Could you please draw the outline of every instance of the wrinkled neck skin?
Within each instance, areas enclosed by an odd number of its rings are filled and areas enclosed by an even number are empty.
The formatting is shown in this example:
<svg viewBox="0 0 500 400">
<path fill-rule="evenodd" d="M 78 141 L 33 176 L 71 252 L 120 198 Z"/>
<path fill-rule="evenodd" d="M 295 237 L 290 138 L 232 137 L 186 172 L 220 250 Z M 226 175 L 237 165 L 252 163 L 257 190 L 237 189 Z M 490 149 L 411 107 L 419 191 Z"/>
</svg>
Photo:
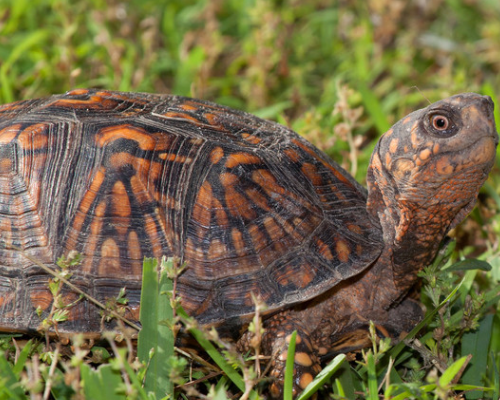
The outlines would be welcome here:
<svg viewBox="0 0 500 400">
<path fill-rule="evenodd" d="M 457 225 L 473 209 L 479 188 L 487 177 L 487 173 L 476 168 L 471 168 L 457 172 L 442 182 L 425 182 L 422 175 L 417 186 L 406 180 L 397 181 L 391 173 L 380 163 L 380 155 L 375 151 L 367 178 L 369 192 L 367 204 L 367 208 L 375 223 L 381 224 L 385 246 L 378 262 L 385 270 L 389 264 L 392 268 L 392 278 L 399 294 L 404 293 L 416 283 L 418 272 L 431 263 L 438 251 L 441 243 L 450 229 Z M 422 174 L 429 176 L 429 172 L 423 169 Z M 472 175 L 477 179 L 471 179 Z"/>
</svg>

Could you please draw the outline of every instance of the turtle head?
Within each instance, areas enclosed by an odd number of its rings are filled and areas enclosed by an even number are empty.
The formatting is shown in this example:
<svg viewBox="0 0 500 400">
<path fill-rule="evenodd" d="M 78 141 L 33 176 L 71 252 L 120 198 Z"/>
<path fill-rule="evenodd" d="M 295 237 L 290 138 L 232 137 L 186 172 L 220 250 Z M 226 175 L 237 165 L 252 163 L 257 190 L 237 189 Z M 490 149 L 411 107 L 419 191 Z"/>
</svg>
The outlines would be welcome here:
<svg viewBox="0 0 500 400">
<path fill-rule="evenodd" d="M 409 115 L 394 125 L 379 141 L 372 156 L 367 178 L 369 192 L 367 206 L 370 213 L 382 226 L 385 243 L 408 251 L 407 247 L 425 249 L 437 248 L 445 234 L 462 220 L 473 208 L 479 191 L 494 163 L 498 139 L 493 114 L 493 103 L 490 97 L 471 93 L 466 93 L 447 98 Z"/>
</svg>

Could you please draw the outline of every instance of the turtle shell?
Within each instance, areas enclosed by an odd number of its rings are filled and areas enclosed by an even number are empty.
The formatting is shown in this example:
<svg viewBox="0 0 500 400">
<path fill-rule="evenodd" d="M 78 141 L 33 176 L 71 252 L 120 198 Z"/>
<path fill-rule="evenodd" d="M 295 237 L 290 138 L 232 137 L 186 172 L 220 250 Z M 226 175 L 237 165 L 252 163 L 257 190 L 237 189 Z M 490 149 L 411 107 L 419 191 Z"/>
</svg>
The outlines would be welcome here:
<svg viewBox="0 0 500 400">
<path fill-rule="evenodd" d="M 77 89 L 62 95 L 0 106 L 0 329 L 6 331 L 39 331 L 41 322 L 50 311 L 53 297 L 48 288 L 50 277 L 32 259 L 54 268 L 58 258 L 75 250 L 83 255 L 82 263 L 71 268 L 71 283 L 101 301 L 115 297 L 124 286 L 129 304 L 129 318 L 137 320 L 140 298 L 143 257 L 177 256 L 188 266 L 176 285 L 183 307 L 203 324 L 220 324 L 251 315 L 254 309 L 252 294 L 260 296 L 271 312 L 314 298 L 339 282 L 364 270 L 377 258 L 383 247 L 381 230 L 366 212 L 366 191 L 338 165 L 294 132 L 278 124 L 208 102 L 175 96 L 125 93 Z M 68 320 L 58 325 L 59 333 L 84 332 L 97 334 L 105 327 L 97 307 L 65 286 L 62 297 L 70 306 Z"/>
</svg>

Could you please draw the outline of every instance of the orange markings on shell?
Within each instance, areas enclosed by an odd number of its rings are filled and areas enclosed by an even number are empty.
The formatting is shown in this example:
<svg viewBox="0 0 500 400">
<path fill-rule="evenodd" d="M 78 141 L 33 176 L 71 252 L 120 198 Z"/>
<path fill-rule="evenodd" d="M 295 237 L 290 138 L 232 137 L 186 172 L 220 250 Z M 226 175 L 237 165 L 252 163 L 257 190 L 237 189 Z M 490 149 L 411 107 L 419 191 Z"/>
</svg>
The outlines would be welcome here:
<svg viewBox="0 0 500 400">
<path fill-rule="evenodd" d="M 218 146 L 213 149 L 210 154 L 210 162 L 213 164 L 217 164 L 223 158 L 224 154 L 224 152 L 222 148 Z"/>
<path fill-rule="evenodd" d="M 349 246 L 346 242 L 342 240 L 338 240 L 336 243 L 335 248 L 336 246 L 337 255 L 340 261 L 346 263 L 349 261 L 349 256 L 351 252 Z"/>
<path fill-rule="evenodd" d="M 183 103 L 177 106 L 184 111 L 195 111 L 199 108 L 197 107 L 187 103 Z"/>
<path fill-rule="evenodd" d="M 201 123 L 198 119 L 187 113 L 185 113 L 174 111 L 169 111 L 161 115 L 164 116 L 162 117 L 169 119 L 176 119 L 189 121 L 194 123 L 197 125 L 201 125 Z"/>
<path fill-rule="evenodd" d="M 294 162 L 298 162 L 301 159 L 299 154 L 293 149 L 285 149 L 283 152 L 290 160 Z"/>
<path fill-rule="evenodd" d="M 340 181 L 349 185 L 350 186 L 351 185 L 348 179 L 336 168 L 332 166 L 332 165 L 321 158 L 318 158 L 318 155 L 309 147 L 300 141 L 296 139 L 291 140 L 293 143 L 301 148 L 309 154 L 315 159 L 318 159 L 324 166 L 328 168 L 335 177 Z"/>
<path fill-rule="evenodd" d="M 246 244 L 242 234 L 238 228 L 233 228 L 231 232 L 231 236 L 232 244 L 234 247 L 238 256 L 244 256 L 246 253 Z"/>
<path fill-rule="evenodd" d="M 209 182 L 205 181 L 200 188 L 198 192 L 197 199 L 193 209 L 193 219 L 203 226 L 208 227 L 210 224 L 211 213 L 210 209 L 211 207 L 213 194 L 212 193 L 212 188 Z"/>
<path fill-rule="evenodd" d="M 252 203 L 260 208 L 265 211 L 269 211 L 270 207 L 265 196 L 259 192 L 256 188 L 250 188 L 245 191 L 246 194 Z"/>
<path fill-rule="evenodd" d="M 319 240 L 317 242 L 318 247 L 318 251 L 321 256 L 328 260 L 333 260 L 334 258 L 333 254 L 332 254 L 330 249 L 323 241 Z"/>
<path fill-rule="evenodd" d="M 257 137 L 257 136 L 246 133 L 241 134 L 241 135 L 244 140 L 254 145 L 260 144 L 259 143 L 263 140 Z"/>
<path fill-rule="evenodd" d="M 358 225 L 352 224 L 353 223 L 349 223 L 346 225 L 348 229 L 352 232 L 357 233 L 355 234 L 362 235 L 363 233 L 363 232 L 362 228 Z"/>
<path fill-rule="evenodd" d="M 109 127 L 101 129 L 99 133 L 96 137 L 96 142 L 99 147 L 105 147 L 109 143 L 117 140 L 126 139 L 136 142 L 141 149 L 147 151 L 155 150 L 157 142 L 154 138 L 154 136 L 139 128 L 128 125 L 117 125 Z"/>
<path fill-rule="evenodd" d="M 313 164 L 308 163 L 304 163 L 301 168 L 301 169 L 304 174 L 313 184 L 317 186 L 322 184 L 322 180 L 321 175 L 318 174 L 317 169 Z"/>
<path fill-rule="evenodd" d="M 257 156 L 244 152 L 241 152 L 237 153 L 233 153 L 227 156 L 226 165 L 227 168 L 233 168 L 241 164 L 257 164 L 261 163 L 261 158 Z"/>
<path fill-rule="evenodd" d="M 0 131 L 0 144 L 8 144 L 12 142 L 17 136 L 23 125 L 19 124 L 15 124 L 7 127 L 1 130 Z"/>
<path fill-rule="evenodd" d="M 127 247 L 127 253 L 129 258 L 135 260 L 141 260 L 142 258 L 142 254 L 141 247 L 138 235 L 136 231 L 132 231 L 128 234 Z"/>
<path fill-rule="evenodd" d="M 224 256 L 228 254 L 228 250 L 224 243 L 219 239 L 212 239 L 210 243 L 210 244 L 208 252 L 208 260 L 219 260 L 224 258 Z"/>
<path fill-rule="evenodd" d="M 53 299 L 53 297 L 49 290 L 45 289 L 41 289 L 43 290 L 31 290 L 30 293 L 30 299 L 32 304 L 35 309 L 38 308 L 42 311 L 46 311 L 52 303 Z"/>
</svg>

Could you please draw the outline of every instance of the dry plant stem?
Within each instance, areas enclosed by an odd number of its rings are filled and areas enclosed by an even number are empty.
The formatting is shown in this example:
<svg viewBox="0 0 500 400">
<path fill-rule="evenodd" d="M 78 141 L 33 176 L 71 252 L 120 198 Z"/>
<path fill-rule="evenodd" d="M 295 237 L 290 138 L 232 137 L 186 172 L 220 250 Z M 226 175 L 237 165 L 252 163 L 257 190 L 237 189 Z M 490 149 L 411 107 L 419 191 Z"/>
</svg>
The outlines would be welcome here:
<svg viewBox="0 0 500 400">
<path fill-rule="evenodd" d="M 17 246 L 10 244 L 9 246 L 13 249 L 19 252 L 26 258 L 41 268 L 46 272 L 51 275 L 55 277 L 79 294 L 83 296 L 88 300 L 102 309 L 107 311 L 114 317 L 130 326 L 138 331 L 142 328 L 112 310 L 110 310 L 102 303 L 87 294 L 76 286 L 74 285 L 65 278 L 61 276 L 58 272 L 53 270 L 36 259 L 30 255 L 26 254 L 24 250 Z"/>
<path fill-rule="evenodd" d="M 120 367 L 122 378 L 126 387 L 126 393 L 130 394 L 131 392 L 132 394 L 132 386 L 127 372 L 124 367 L 124 361 L 115 342 L 115 341 L 108 337 L 108 341 L 114 353 L 116 358 L 120 361 Z"/>
<path fill-rule="evenodd" d="M 394 359 L 393 361 L 392 356 L 389 360 L 388 366 L 387 367 L 387 371 L 383 379 L 378 388 L 378 390 L 379 394 L 381 390 L 385 383 L 386 391 L 387 391 L 390 385 L 390 373 L 392 369 L 394 364 Z"/>
<path fill-rule="evenodd" d="M 15 338 L 12 338 L 12 341 L 14 345 L 15 349 L 14 363 L 17 364 L 19 356 L 21 350 Z"/>
<path fill-rule="evenodd" d="M 54 375 L 57 364 L 58 363 L 60 348 L 59 344 L 57 344 L 54 353 L 52 362 L 49 371 L 48 377 L 46 381 L 44 393 L 43 398 L 43 400 L 48 400 L 50 395 Z"/>
</svg>

